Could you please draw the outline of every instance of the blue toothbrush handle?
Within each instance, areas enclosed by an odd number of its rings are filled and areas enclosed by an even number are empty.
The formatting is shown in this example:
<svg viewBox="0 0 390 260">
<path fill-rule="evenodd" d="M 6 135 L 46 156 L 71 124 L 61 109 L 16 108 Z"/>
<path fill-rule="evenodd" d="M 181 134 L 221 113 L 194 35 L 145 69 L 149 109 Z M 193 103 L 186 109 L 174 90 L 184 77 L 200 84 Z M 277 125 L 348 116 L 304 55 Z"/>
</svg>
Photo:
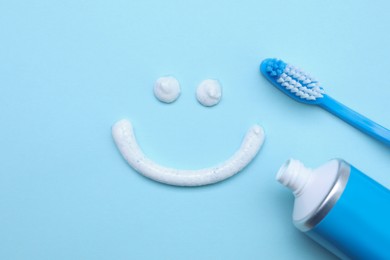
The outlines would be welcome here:
<svg viewBox="0 0 390 260">
<path fill-rule="evenodd" d="M 318 105 L 323 108 L 332 113 L 359 130 L 375 138 L 385 144 L 390 146 L 390 130 L 389 130 L 358 113 L 325 94 L 321 101 Z"/>
</svg>

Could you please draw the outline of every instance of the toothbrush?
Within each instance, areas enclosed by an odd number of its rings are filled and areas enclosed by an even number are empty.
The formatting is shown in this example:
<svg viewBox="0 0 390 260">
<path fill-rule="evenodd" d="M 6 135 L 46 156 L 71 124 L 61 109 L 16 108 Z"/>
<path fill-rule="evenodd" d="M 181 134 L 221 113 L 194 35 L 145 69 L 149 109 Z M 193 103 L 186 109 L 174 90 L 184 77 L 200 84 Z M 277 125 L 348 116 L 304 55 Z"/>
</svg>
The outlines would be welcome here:
<svg viewBox="0 0 390 260">
<path fill-rule="evenodd" d="M 351 125 L 363 132 L 390 146 L 390 130 L 376 123 L 364 116 L 356 112 L 327 95 L 324 91 L 319 82 L 306 73 L 292 65 L 285 62 L 279 59 L 265 59 L 260 66 L 260 70 L 265 77 L 275 86 L 284 93 L 299 102 L 312 105 L 316 105 L 332 113 Z"/>
</svg>

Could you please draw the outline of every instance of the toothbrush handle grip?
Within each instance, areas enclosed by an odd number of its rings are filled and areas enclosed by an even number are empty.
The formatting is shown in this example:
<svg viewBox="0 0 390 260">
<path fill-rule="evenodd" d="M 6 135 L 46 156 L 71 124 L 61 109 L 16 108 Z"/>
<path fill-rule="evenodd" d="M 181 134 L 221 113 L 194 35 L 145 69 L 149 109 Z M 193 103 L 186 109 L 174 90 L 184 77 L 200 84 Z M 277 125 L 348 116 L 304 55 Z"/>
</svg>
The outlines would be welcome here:
<svg viewBox="0 0 390 260">
<path fill-rule="evenodd" d="M 318 105 L 321 107 L 332 113 L 359 130 L 367 134 L 385 144 L 390 146 L 390 130 L 376 123 L 364 116 L 354 111 L 346 106 L 335 100 L 327 95 L 324 95 L 322 102 Z"/>
</svg>

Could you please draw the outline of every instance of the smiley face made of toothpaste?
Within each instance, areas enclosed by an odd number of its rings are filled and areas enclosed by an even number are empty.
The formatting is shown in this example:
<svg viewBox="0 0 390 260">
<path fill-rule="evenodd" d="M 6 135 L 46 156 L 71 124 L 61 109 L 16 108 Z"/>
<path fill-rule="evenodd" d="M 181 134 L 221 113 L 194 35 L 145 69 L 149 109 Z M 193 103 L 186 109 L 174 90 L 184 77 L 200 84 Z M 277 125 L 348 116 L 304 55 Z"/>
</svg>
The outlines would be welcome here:
<svg viewBox="0 0 390 260">
<path fill-rule="evenodd" d="M 148 158 L 142 151 L 139 146 L 136 139 L 131 122 L 126 119 L 122 119 L 114 124 L 112 128 L 112 135 L 116 145 L 123 157 L 133 169 L 146 177 L 158 182 L 178 186 L 201 186 L 216 183 L 224 180 L 236 174 L 245 168 L 255 157 L 262 146 L 265 136 L 263 128 L 258 125 L 253 125 L 247 132 L 239 148 L 230 158 L 223 162 L 214 166 L 202 169 L 186 170 L 171 168 L 161 165 Z M 179 97 L 180 93 L 180 86 L 177 80 L 172 77 L 162 77 L 157 80 L 154 89 L 155 96 L 162 102 L 171 103 Z M 212 106 L 217 105 L 221 97 L 221 88 L 218 81 L 209 79 L 202 82 L 198 87 L 196 95 L 199 102 L 205 106 Z"/>
</svg>

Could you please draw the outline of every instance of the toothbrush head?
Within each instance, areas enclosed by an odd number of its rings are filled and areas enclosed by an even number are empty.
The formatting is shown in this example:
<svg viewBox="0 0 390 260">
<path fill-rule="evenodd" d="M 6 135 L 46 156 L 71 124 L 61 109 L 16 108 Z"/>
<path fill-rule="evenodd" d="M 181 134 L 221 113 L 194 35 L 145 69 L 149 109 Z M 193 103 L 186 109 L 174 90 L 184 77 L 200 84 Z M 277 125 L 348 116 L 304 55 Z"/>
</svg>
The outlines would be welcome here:
<svg viewBox="0 0 390 260">
<path fill-rule="evenodd" d="M 319 82 L 300 69 L 279 59 L 270 58 L 272 59 L 266 59 L 262 62 L 260 66 L 260 70 L 265 77 L 275 86 L 280 90 L 295 100 L 302 103 L 311 104 L 317 104 L 321 103 L 323 97 L 324 91 Z"/>
</svg>

